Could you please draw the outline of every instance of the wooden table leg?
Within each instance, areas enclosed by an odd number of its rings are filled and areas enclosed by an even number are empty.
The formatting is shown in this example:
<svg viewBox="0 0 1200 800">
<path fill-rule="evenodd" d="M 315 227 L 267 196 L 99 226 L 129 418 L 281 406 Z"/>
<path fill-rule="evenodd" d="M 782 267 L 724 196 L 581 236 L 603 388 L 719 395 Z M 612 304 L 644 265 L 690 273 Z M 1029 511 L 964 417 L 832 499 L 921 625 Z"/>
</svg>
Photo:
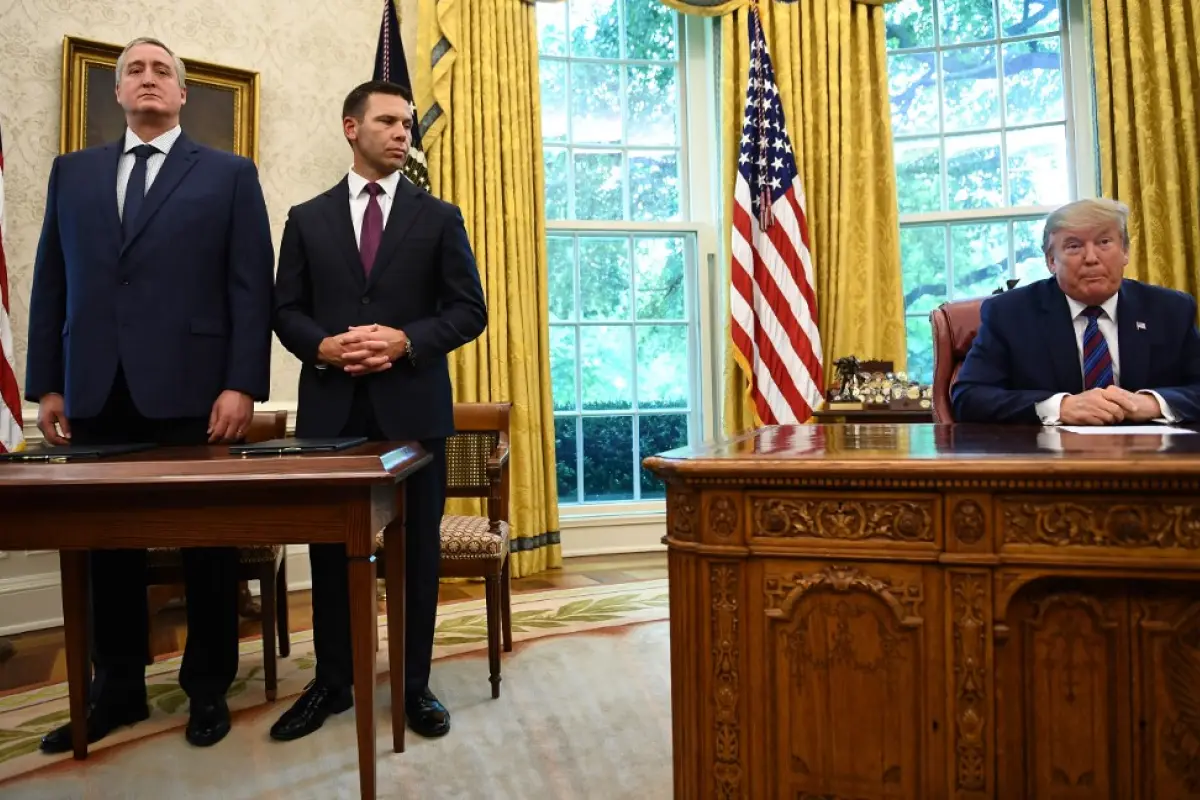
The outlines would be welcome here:
<svg viewBox="0 0 1200 800">
<path fill-rule="evenodd" d="M 378 622 L 376 591 L 376 567 L 374 557 L 350 556 L 348 566 L 355 705 L 357 729 L 361 798 L 376 798 L 375 699 L 375 670 L 376 656 L 375 639 Z"/>
<path fill-rule="evenodd" d="M 401 753 L 405 752 L 405 650 L 406 622 L 406 534 L 403 484 L 397 492 L 397 506 L 395 520 L 384 529 L 384 543 L 385 572 L 387 584 L 386 602 L 389 649 L 389 668 L 392 708 L 393 752 Z"/>
<path fill-rule="evenodd" d="M 62 550 L 60 554 L 60 570 L 62 586 L 62 596 L 71 730 L 74 759 L 83 760 L 87 755 L 87 713 L 89 678 L 88 616 L 89 612 L 89 552 L 84 550 Z"/>
</svg>

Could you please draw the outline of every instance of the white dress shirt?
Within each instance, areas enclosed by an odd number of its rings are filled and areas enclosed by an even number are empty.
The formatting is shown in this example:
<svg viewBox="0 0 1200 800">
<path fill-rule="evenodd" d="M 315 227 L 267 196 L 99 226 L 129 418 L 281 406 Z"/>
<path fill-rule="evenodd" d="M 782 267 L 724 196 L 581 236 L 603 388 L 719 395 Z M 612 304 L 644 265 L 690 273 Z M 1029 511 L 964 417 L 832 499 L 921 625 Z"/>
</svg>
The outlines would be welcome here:
<svg viewBox="0 0 1200 800">
<path fill-rule="evenodd" d="M 128 182 L 137 158 L 131 152 L 134 148 L 143 144 L 148 144 L 156 148 L 159 152 L 150 156 L 147 160 L 145 189 L 147 193 L 165 161 L 167 155 L 182 133 L 181 127 L 177 125 L 149 142 L 144 142 L 131 130 L 127 128 L 125 135 L 123 152 L 118 161 L 117 182 L 116 188 L 118 211 L 123 221 L 124 204 Z"/>
<path fill-rule="evenodd" d="M 1118 343 L 1117 313 L 1119 295 L 1115 294 L 1100 306 L 1103 313 L 1097 317 L 1097 324 L 1100 332 L 1107 344 L 1112 364 L 1113 384 L 1120 387 L 1120 359 Z M 1083 365 L 1084 337 L 1089 319 L 1082 313 L 1089 307 L 1079 301 L 1067 296 L 1067 302 L 1071 313 L 1080 365 L 1081 376 L 1083 373 Z M 1059 393 L 1035 405 L 1035 411 L 1044 425 L 1061 424 L 1060 413 L 1062 400 L 1069 393 Z M 1167 403 L 1158 393 L 1151 390 L 1144 390 L 1139 393 L 1148 393 L 1155 397 L 1162 413 L 1160 418 L 1155 421 L 1174 423 L 1177 419 Z"/>
<path fill-rule="evenodd" d="M 370 196 L 365 187 L 370 182 L 351 169 L 347 175 L 350 208 L 356 244 L 360 244 L 363 220 Z M 382 213 L 382 227 L 386 228 L 392 202 L 402 174 L 397 171 L 377 181 L 382 190 L 377 197 Z"/>
</svg>

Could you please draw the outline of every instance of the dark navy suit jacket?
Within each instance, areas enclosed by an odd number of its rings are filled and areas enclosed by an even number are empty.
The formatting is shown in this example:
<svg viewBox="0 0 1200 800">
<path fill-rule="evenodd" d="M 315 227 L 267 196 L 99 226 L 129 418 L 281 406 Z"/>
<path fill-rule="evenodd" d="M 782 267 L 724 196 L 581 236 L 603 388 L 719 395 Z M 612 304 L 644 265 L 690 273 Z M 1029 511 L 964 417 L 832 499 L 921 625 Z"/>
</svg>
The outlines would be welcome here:
<svg viewBox="0 0 1200 800">
<path fill-rule="evenodd" d="M 171 148 L 147 194 L 130 240 L 124 242 L 116 197 L 117 173 L 122 141 L 58 156 L 51 170 L 43 228 L 36 257 L 30 312 L 26 399 L 36 403 L 45 393 L 63 393 L 67 417 L 88 418 L 101 412 L 120 363 L 137 409 L 149 418 L 207 417 L 217 396 L 225 389 L 239 390 L 260 401 L 268 399 L 271 340 L 271 303 L 274 257 L 267 213 L 255 166 L 251 160 L 196 144 L 182 133 Z"/>
<path fill-rule="evenodd" d="M 1053 277 L 991 297 L 983 303 L 981 325 L 951 390 L 954 419 L 961 422 L 1009 422 L 1040 423 L 1034 405 L 1058 393 L 1076 394 L 1083 391 L 1083 378 L 1073 321 L 1065 295 Z M 1153 390 L 1159 393 L 1182 422 L 1200 422 L 1200 339 L 1196 327 L 1197 302 L 1191 295 L 1126 279 L 1122 282 L 1116 309 L 1118 342 L 1108 344 L 1119 349 L 1119 386 L 1130 391 Z"/>
<path fill-rule="evenodd" d="M 452 393 L 447 354 L 478 337 L 487 325 L 487 311 L 480 278 L 460 210 L 400 178 L 369 278 L 363 270 L 351 217 L 348 183 L 345 178 L 327 192 L 291 209 L 282 239 L 275 291 L 275 329 L 282 344 L 302 362 L 297 409 L 297 435 L 308 437 L 338 436 L 346 424 L 358 385 L 367 389 L 379 428 L 391 440 L 437 439 L 454 434 Z M 403 356 L 384 372 L 354 377 L 334 367 L 318 368 L 318 348 L 323 339 L 357 325 L 379 324 L 404 331 L 412 345 L 415 364 Z"/>
</svg>

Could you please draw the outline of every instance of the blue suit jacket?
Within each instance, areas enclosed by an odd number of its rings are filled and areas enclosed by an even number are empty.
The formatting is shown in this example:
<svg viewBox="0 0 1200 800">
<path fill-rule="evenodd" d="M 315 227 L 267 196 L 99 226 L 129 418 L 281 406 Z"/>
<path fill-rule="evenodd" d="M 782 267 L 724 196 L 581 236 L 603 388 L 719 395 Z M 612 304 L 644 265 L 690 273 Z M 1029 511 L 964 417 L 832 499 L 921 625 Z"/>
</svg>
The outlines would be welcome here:
<svg viewBox="0 0 1200 800">
<path fill-rule="evenodd" d="M 980 327 L 951 391 L 954 418 L 961 422 L 1007 422 L 1040 423 L 1034 405 L 1058 393 L 1080 393 L 1083 389 L 1083 377 L 1072 319 L 1067 300 L 1054 277 L 992 297 L 983 303 Z M 1124 279 L 1117 306 L 1119 385 L 1130 391 L 1157 390 L 1183 422 L 1200 422 L 1200 339 L 1196 327 L 1197 303 L 1189 294 Z"/>
<path fill-rule="evenodd" d="M 68 417 L 87 418 L 101 413 L 120 363 L 137 409 L 149 418 L 207 417 L 217 396 L 226 388 L 241 391 L 260 401 L 268 398 L 274 254 L 266 209 L 255 166 L 250 160 L 199 145 L 182 134 L 169 152 L 148 193 L 129 241 L 124 241 L 115 197 L 121 142 L 57 156 L 51 169 L 43 228 L 37 252 L 31 300 L 25 399 L 36 403 L 45 393 L 63 393 Z"/>
</svg>

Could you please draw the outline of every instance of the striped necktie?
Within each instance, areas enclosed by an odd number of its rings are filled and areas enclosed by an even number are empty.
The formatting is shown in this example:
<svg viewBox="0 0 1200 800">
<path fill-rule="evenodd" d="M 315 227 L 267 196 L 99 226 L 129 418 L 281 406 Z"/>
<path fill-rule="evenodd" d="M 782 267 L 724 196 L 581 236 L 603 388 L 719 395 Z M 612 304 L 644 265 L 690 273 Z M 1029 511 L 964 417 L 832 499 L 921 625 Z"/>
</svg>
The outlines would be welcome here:
<svg viewBox="0 0 1200 800">
<path fill-rule="evenodd" d="M 1102 388 L 1113 385 L 1113 373 L 1111 356 L 1108 345 L 1098 326 L 1098 318 L 1103 312 L 1102 307 L 1090 306 L 1081 313 L 1088 319 L 1083 338 L 1083 368 L 1085 389 Z"/>
</svg>

